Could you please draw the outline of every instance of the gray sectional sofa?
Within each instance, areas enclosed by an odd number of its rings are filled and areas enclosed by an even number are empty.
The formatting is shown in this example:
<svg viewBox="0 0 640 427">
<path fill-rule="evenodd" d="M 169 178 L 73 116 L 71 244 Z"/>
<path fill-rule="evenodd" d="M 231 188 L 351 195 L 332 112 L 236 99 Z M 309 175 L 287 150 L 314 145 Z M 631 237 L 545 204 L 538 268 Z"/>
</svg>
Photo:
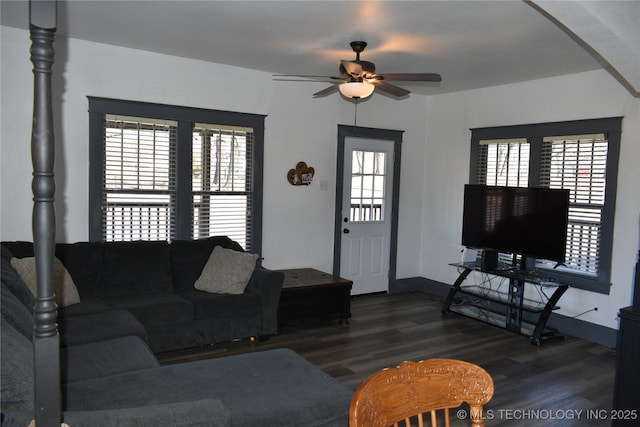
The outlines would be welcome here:
<svg viewBox="0 0 640 427">
<path fill-rule="evenodd" d="M 78 285 L 83 303 L 63 307 L 64 315 L 61 319 L 61 361 L 62 419 L 72 427 L 180 426 L 341 427 L 348 425 L 348 410 L 353 392 L 289 349 L 262 351 L 216 359 L 165 366 L 160 366 L 146 340 L 147 332 L 140 313 L 110 306 L 108 302 L 113 300 L 98 298 L 98 285 L 92 294 Z M 34 415 L 33 362 L 34 358 L 33 331 L 33 295 L 11 264 L 12 255 L 4 245 L 2 249 L 0 336 L 1 340 L 1 427 L 26 426 Z M 164 336 L 150 329 L 157 337 L 156 346 Z M 87 256 L 96 255 L 91 251 L 80 251 Z M 82 269 L 90 277 L 92 270 Z M 192 322 L 192 327 L 198 328 L 198 322 Z"/>
<path fill-rule="evenodd" d="M 283 278 L 282 273 L 259 267 L 255 268 L 243 293 L 239 294 L 210 293 L 194 287 L 214 249 L 218 247 L 243 253 L 243 248 L 225 235 L 197 240 L 175 240 L 170 243 L 155 241 L 58 243 L 55 247 L 55 254 L 69 273 L 80 297 L 80 303 L 59 307 L 59 325 L 63 346 L 88 341 L 97 336 L 96 329 L 112 330 L 115 336 L 122 336 L 129 328 L 137 330 L 135 334 L 144 338 L 155 353 L 250 337 L 265 339 L 277 332 L 277 310 Z M 3 246 L 19 259 L 33 257 L 33 246 L 31 242 L 3 242 Z M 138 322 L 130 322 L 132 315 Z"/>
</svg>

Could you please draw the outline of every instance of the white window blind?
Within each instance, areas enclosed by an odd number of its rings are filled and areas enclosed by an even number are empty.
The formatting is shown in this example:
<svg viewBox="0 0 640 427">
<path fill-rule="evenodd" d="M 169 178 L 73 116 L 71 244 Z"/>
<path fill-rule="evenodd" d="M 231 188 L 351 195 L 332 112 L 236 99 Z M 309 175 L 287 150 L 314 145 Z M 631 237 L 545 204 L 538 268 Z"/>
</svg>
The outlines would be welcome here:
<svg viewBox="0 0 640 427">
<path fill-rule="evenodd" d="M 146 118 L 109 115 L 105 115 L 104 130 L 104 167 L 102 200 L 103 222 L 103 237 L 105 241 L 155 240 L 168 240 L 172 237 L 175 226 L 174 214 L 175 206 L 175 168 L 176 122 Z"/>
<path fill-rule="evenodd" d="M 477 182 L 495 186 L 519 186 L 524 187 L 528 186 L 530 147 L 525 138 L 515 138 L 513 139 L 489 140 L 480 140 L 479 161 L 482 166 L 478 168 Z"/>
<path fill-rule="evenodd" d="M 193 129 L 192 147 L 192 188 L 193 234 L 194 239 L 218 235 L 227 235 L 245 248 L 251 248 L 251 236 L 253 164 L 253 130 L 249 128 L 200 123 L 196 123 Z"/>
<path fill-rule="evenodd" d="M 587 274 L 596 275 L 598 271 L 601 239 L 602 214 L 605 202 L 606 172 L 608 144 L 604 134 L 581 135 L 550 137 L 544 137 L 541 168 L 541 180 L 545 186 L 570 190 L 570 204 L 567 242 L 566 265 Z"/>
</svg>

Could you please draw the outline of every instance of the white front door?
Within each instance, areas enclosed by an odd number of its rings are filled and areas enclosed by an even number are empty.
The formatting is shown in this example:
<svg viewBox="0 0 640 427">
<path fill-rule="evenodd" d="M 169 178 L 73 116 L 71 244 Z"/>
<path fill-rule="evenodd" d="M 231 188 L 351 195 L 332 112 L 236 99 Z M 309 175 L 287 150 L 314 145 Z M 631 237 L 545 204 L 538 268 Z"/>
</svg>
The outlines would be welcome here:
<svg viewBox="0 0 640 427">
<path fill-rule="evenodd" d="M 389 268 L 391 224 L 391 209 L 393 166 L 393 141 L 350 137 L 346 137 L 344 147 L 344 169 L 342 211 L 342 230 L 340 266 L 340 276 L 353 282 L 352 295 L 388 291 L 389 283 Z"/>
</svg>

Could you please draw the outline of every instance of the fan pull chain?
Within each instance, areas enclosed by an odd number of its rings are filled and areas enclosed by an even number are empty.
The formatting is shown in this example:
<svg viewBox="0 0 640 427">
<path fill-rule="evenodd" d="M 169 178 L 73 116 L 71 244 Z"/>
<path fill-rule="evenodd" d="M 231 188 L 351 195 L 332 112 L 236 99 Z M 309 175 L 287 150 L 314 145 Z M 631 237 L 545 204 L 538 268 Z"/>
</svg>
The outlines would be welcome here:
<svg viewBox="0 0 640 427">
<path fill-rule="evenodd" d="M 355 100 L 355 104 L 354 121 L 354 127 L 357 127 L 357 111 L 359 100 L 361 98 L 354 98 Z"/>
</svg>

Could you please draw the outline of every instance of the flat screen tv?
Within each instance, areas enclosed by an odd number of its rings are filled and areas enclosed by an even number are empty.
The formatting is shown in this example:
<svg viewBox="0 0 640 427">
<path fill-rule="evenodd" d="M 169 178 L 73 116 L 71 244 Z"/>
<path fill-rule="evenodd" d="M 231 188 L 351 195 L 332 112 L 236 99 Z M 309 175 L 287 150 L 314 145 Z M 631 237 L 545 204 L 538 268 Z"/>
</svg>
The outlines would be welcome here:
<svg viewBox="0 0 640 427">
<path fill-rule="evenodd" d="M 464 200 L 462 244 L 467 247 L 479 249 L 490 249 L 563 263 L 565 259 L 569 201 L 569 190 L 544 188 L 488 186 L 467 184 L 464 191 Z"/>
</svg>

